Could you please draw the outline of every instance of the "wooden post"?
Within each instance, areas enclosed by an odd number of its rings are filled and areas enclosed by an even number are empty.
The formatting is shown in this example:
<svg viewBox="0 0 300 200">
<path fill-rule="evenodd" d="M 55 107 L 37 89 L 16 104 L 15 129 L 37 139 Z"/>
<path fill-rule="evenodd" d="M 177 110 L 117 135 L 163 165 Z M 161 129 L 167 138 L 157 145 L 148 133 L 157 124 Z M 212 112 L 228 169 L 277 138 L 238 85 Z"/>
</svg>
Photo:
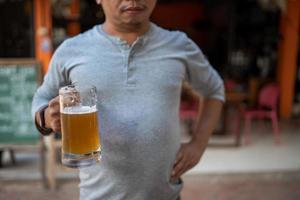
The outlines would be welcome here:
<svg viewBox="0 0 300 200">
<path fill-rule="evenodd" d="M 34 7 L 35 41 L 35 53 L 36 59 L 40 61 L 42 65 L 43 73 L 44 74 L 47 72 L 49 63 L 51 58 L 53 49 L 52 48 L 52 21 L 51 4 L 51 0 L 34 0 Z M 53 134 L 52 136 L 44 137 L 42 141 L 46 143 L 47 148 L 46 152 L 42 149 L 41 152 L 47 154 L 41 156 L 42 162 L 41 171 L 43 180 L 46 179 L 47 183 L 44 183 L 45 186 L 49 186 L 50 189 L 56 189 L 56 163 L 55 144 L 55 140 Z M 43 144 L 41 148 L 44 148 L 46 147 Z"/>
<path fill-rule="evenodd" d="M 48 142 L 48 147 L 46 159 L 47 159 L 46 166 L 47 171 L 46 173 L 48 181 L 48 182 L 50 189 L 55 189 L 57 188 L 56 179 L 56 151 L 55 138 L 53 133 L 52 135 L 47 137 L 49 144 Z"/>
<path fill-rule="evenodd" d="M 35 38 L 35 55 L 37 60 L 41 61 L 42 65 L 43 72 L 44 74 L 47 72 L 49 63 L 52 55 L 52 22 L 51 5 L 51 1 L 49 0 L 34 0 L 34 16 Z"/>
<path fill-rule="evenodd" d="M 296 78 L 295 74 L 297 70 L 297 62 L 298 48 L 299 32 L 300 10 L 300 0 L 288 0 L 288 4 L 286 12 L 282 14 L 281 24 L 281 28 L 282 40 L 279 45 L 278 56 L 277 80 L 278 80 L 280 87 L 280 103 L 279 107 L 280 117 L 285 118 L 289 118 L 291 115 L 292 107 L 294 96 L 295 78 Z"/>
</svg>

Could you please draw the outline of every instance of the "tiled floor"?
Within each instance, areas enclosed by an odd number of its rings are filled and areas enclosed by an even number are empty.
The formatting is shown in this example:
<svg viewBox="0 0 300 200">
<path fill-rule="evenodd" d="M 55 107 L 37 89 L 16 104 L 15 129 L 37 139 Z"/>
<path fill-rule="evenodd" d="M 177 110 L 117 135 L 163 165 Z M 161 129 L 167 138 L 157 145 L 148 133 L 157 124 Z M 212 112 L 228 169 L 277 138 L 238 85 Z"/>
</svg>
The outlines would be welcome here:
<svg viewBox="0 0 300 200">
<path fill-rule="evenodd" d="M 261 173 L 239 173 L 223 174 L 215 175 L 217 174 L 209 175 L 204 174 L 198 175 L 188 175 L 184 177 L 185 185 L 182 194 L 182 199 L 185 200 L 300 200 L 300 171 L 296 172 L 283 172 Z"/>
<path fill-rule="evenodd" d="M 300 171 L 296 172 L 261 173 L 239 174 L 230 174 L 208 175 L 204 174 L 192 175 L 186 175 L 183 177 L 184 183 L 184 187 L 181 194 L 182 200 L 300 200 Z M 69 180 L 64 180 L 60 179 L 58 189 L 53 191 L 43 189 L 43 188 L 39 181 L 32 180 L 14 181 L 0 181 L 0 199 L 19 200 L 53 200 L 74 200 L 78 199 L 78 180 L 73 179 Z"/>
<path fill-rule="evenodd" d="M 273 171 L 300 170 L 300 120 L 293 121 L 281 122 L 281 144 L 277 146 L 274 142 L 271 128 L 269 123 L 261 124 L 255 124 L 253 127 L 253 134 L 252 143 L 246 146 L 242 141 L 242 145 L 239 147 L 208 148 L 203 156 L 201 161 L 195 168 L 190 171 L 190 173 L 233 173 L 256 172 L 269 172 Z M 221 139 L 214 136 L 210 142 L 213 143 Z M 225 144 L 228 141 L 224 141 Z"/>
</svg>

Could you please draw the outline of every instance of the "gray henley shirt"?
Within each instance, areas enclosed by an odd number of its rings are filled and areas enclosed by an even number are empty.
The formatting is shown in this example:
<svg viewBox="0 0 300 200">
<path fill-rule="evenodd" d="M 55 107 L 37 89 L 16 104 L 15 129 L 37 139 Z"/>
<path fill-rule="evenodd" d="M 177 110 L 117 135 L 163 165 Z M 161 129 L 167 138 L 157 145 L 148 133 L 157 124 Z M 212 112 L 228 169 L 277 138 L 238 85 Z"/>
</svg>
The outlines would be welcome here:
<svg viewBox="0 0 300 200">
<path fill-rule="evenodd" d="M 102 159 L 100 163 L 93 166 L 80 169 L 80 198 L 86 200 L 96 199 L 107 200 L 176 200 L 183 185 L 179 182 L 171 183 L 169 179 L 176 154 L 180 146 L 179 108 L 182 80 L 188 80 L 194 88 L 204 96 L 224 101 L 224 89 L 222 80 L 206 59 L 199 48 L 182 32 L 165 30 L 152 23 L 149 31 L 130 45 L 118 38 L 109 35 L 102 30 L 102 25 L 97 25 L 92 29 L 67 40 L 57 49 L 52 58 L 48 72 L 45 77 L 43 83 L 38 89 L 33 99 L 32 110 L 33 115 L 42 107 L 48 104 L 49 100 L 57 96 L 60 87 L 71 84 L 91 84 L 97 87 L 99 99 L 98 105 L 102 154 Z"/>
</svg>

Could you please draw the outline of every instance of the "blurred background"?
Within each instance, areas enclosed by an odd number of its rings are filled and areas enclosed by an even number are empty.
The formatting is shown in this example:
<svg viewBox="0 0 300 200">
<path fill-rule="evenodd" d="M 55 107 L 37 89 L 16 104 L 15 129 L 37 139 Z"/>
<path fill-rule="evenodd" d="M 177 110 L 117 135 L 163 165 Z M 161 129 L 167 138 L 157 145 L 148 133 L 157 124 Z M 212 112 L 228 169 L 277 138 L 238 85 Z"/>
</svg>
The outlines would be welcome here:
<svg viewBox="0 0 300 200">
<path fill-rule="evenodd" d="M 170 30 L 180 30 L 184 32 L 197 43 L 205 55 L 224 80 L 227 100 L 218 127 L 212 136 L 207 149 L 200 163 L 184 176 L 183 200 L 240 200 L 249 199 L 296 200 L 300 199 L 300 50 L 300 0 L 159 0 L 152 16 L 152 22 Z M 0 199 L 78 199 L 78 181 L 77 170 L 64 168 L 60 162 L 60 137 L 57 135 L 41 138 L 35 129 L 30 113 L 32 97 L 48 68 L 48 64 L 53 52 L 64 40 L 87 30 L 104 21 L 103 13 L 94 0 L 0 0 Z M 197 115 L 201 110 L 202 97 L 196 94 L 187 83 L 183 84 L 180 114 L 182 129 L 182 142 L 188 141 Z"/>
</svg>

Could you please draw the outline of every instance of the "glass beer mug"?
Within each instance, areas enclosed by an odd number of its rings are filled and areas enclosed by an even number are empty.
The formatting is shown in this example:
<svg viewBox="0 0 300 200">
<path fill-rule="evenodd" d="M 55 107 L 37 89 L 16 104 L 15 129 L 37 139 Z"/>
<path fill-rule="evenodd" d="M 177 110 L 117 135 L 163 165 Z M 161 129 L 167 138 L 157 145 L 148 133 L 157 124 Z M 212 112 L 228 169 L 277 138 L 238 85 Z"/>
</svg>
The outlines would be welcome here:
<svg viewBox="0 0 300 200">
<path fill-rule="evenodd" d="M 93 86 L 76 86 L 72 85 L 63 87 L 59 91 L 61 123 L 62 137 L 62 163 L 66 166 L 75 168 L 89 166 L 100 161 L 101 151 L 98 125 L 97 108 L 97 97 L 96 88 Z"/>
</svg>

